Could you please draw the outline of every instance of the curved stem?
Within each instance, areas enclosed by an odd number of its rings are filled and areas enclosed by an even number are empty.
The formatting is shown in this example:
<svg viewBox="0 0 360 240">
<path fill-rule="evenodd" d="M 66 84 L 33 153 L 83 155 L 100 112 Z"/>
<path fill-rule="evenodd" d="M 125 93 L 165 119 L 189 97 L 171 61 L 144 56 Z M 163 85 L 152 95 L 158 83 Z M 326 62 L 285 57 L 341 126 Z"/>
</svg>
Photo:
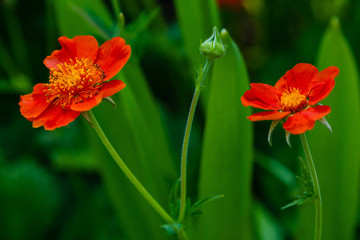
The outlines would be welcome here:
<svg viewBox="0 0 360 240">
<path fill-rule="evenodd" d="M 111 144 L 98 123 L 92 111 L 88 111 L 89 115 L 92 126 L 103 143 L 110 154 L 126 176 L 139 192 L 148 202 L 159 215 L 170 225 L 174 224 L 175 222 L 170 216 L 160 205 L 151 195 L 139 181 L 123 161 Z M 186 234 L 182 228 L 178 232 L 179 239 L 183 240 L 187 240 Z"/>
<path fill-rule="evenodd" d="M 180 208 L 178 220 L 180 223 L 184 220 L 186 209 L 186 179 L 187 159 L 189 142 L 191 130 L 196 108 L 202 87 L 203 87 L 204 80 L 209 69 L 213 61 L 207 59 L 204 66 L 199 73 L 196 83 L 196 87 L 194 93 L 189 111 L 185 131 L 182 148 L 181 163 L 181 189 L 180 204 Z"/>
<path fill-rule="evenodd" d="M 322 202 L 319 183 L 317 176 L 313 159 L 310 150 L 305 133 L 304 133 L 300 135 L 300 136 L 309 168 L 314 188 L 315 198 L 315 208 L 316 212 L 315 223 L 315 229 L 314 238 L 315 240 L 319 240 L 321 239 L 322 231 Z"/>
</svg>

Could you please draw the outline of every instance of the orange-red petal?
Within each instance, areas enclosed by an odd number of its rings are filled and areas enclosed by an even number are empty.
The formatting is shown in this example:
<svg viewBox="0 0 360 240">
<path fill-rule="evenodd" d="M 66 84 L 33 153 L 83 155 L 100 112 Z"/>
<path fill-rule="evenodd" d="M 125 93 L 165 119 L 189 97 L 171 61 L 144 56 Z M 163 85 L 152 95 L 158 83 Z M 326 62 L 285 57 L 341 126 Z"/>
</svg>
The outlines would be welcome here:
<svg viewBox="0 0 360 240">
<path fill-rule="evenodd" d="M 318 120 L 330 113 L 331 110 L 329 106 L 321 105 L 323 106 L 310 107 L 293 115 L 292 117 L 291 115 L 283 125 L 284 129 L 292 134 L 301 134 L 309 130 L 313 129 L 316 120 Z"/>
<path fill-rule="evenodd" d="M 56 105 L 49 105 L 49 107 L 40 115 L 33 120 L 33 127 L 36 128 L 41 127 L 39 126 L 44 126 L 45 130 L 53 130 L 60 127 L 68 125 L 69 123 L 73 121 L 79 116 L 81 112 L 78 112 L 70 110 L 66 110 Z"/>
<path fill-rule="evenodd" d="M 40 83 L 36 84 L 33 88 L 33 92 L 29 94 L 20 97 L 20 101 L 19 103 L 20 107 L 20 111 L 23 116 L 30 121 L 40 115 L 49 105 L 49 103 L 47 103 L 47 100 L 43 91 L 44 89 L 44 84 Z"/>
<path fill-rule="evenodd" d="M 242 104 L 245 106 L 252 106 L 258 108 L 260 108 L 266 110 L 280 110 L 281 108 L 279 94 L 276 89 L 272 86 L 267 84 L 257 83 L 254 83 L 250 84 L 251 88 L 250 90 L 246 91 L 244 95 L 241 98 Z"/>
<path fill-rule="evenodd" d="M 78 103 L 73 102 L 70 107 L 71 110 L 77 111 L 81 111 L 81 112 L 90 110 L 91 109 L 101 103 L 102 99 L 106 97 L 110 96 L 118 92 L 124 88 L 125 87 L 125 83 L 124 83 L 120 80 L 113 80 L 108 82 L 104 82 L 102 87 L 100 93 L 92 98 L 86 100 L 82 102 Z"/>
<path fill-rule="evenodd" d="M 90 36 L 77 36 L 72 39 L 62 36 L 58 40 L 62 47 L 60 50 L 53 51 L 51 55 L 45 58 L 44 63 L 48 68 L 57 68 L 56 66 L 62 63 L 67 62 L 71 59 L 79 58 L 78 59 L 84 58 L 88 58 L 94 62 L 96 58 L 98 53 L 99 46 L 98 48 L 98 43 L 94 37 Z"/>
<path fill-rule="evenodd" d="M 319 73 L 317 68 L 314 66 L 310 64 L 306 63 L 300 63 L 296 65 L 291 69 L 292 70 L 287 71 L 285 75 L 281 78 L 279 80 L 275 85 L 275 88 L 281 90 L 281 91 L 292 88 L 296 88 L 300 90 L 301 94 L 307 95 Z"/>
<path fill-rule="evenodd" d="M 120 80 L 114 80 L 107 82 L 103 83 L 103 87 L 101 89 L 102 96 L 103 98 L 111 96 L 123 89 L 126 85 Z"/>
<path fill-rule="evenodd" d="M 130 46 L 125 44 L 124 39 L 120 37 L 116 37 L 107 41 L 100 46 L 97 57 L 96 62 L 104 72 L 105 76 L 104 81 L 108 80 L 115 76 L 118 73 L 128 60 L 130 56 L 131 50 Z"/>
<path fill-rule="evenodd" d="M 339 70 L 336 66 L 332 66 L 327 68 L 320 72 L 317 82 L 311 89 L 308 97 L 309 97 L 308 103 L 309 105 L 313 105 L 326 98 L 330 93 L 333 89 L 335 84 L 335 77 L 339 74 Z"/>
<path fill-rule="evenodd" d="M 102 95 L 100 92 L 99 94 L 91 98 L 87 99 L 82 102 L 77 103 L 73 102 L 70 106 L 70 109 L 74 111 L 85 112 L 83 111 L 88 111 L 96 106 L 101 103 L 102 99 Z"/>
<path fill-rule="evenodd" d="M 254 121 L 271 120 L 278 120 L 282 119 L 291 113 L 290 111 L 283 112 L 275 111 L 264 111 L 266 112 L 261 112 L 253 114 L 248 117 L 249 120 Z"/>
</svg>

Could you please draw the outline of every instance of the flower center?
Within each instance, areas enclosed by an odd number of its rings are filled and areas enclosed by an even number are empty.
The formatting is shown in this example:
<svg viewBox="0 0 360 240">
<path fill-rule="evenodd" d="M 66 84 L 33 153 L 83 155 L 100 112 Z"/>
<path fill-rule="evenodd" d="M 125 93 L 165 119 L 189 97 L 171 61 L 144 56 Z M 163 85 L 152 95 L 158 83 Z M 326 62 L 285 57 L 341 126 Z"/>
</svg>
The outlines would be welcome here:
<svg viewBox="0 0 360 240">
<path fill-rule="evenodd" d="M 75 60 L 71 59 L 68 63 L 57 64 L 58 69 L 52 68 L 50 70 L 49 84 L 45 84 L 44 92 L 48 102 L 64 107 L 74 102 L 77 103 L 82 102 L 86 99 L 91 98 L 99 93 L 105 75 L 98 65 L 88 58 L 83 58 L 79 59 L 75 58 Z"/>
<path fill-rule="evenodd" d="M 301 110 L 307 106 L 307 100 L 306 96 L 300 93 L 299 89 L 295 88 L 291 88 L 288 90 L 284 90 L 286 91 L 282 92 L 281 100 L 281 104 L 282 110 L 287 111 L 291 111 L 292 113 L 297 112 Z"/>
</svg>

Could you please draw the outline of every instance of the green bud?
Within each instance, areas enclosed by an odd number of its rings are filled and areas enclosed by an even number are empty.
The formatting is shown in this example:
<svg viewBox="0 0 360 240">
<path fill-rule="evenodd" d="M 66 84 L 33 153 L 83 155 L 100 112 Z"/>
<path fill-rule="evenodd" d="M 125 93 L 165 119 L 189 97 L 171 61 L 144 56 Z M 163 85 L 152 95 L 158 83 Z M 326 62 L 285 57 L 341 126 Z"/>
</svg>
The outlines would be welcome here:
<svg viewBox="0 0 360 240">
<path fill-rule="evenodd" d="M 216 27 L 214 27 L 212 36 L 200 45 L 200 52 L 209 59 L 212 60 L 216 58 L 218 58 L 224 55 L 225 51 L 226 50 L 224 45 L 221 40 L 219 33 Z"/>
</svg>

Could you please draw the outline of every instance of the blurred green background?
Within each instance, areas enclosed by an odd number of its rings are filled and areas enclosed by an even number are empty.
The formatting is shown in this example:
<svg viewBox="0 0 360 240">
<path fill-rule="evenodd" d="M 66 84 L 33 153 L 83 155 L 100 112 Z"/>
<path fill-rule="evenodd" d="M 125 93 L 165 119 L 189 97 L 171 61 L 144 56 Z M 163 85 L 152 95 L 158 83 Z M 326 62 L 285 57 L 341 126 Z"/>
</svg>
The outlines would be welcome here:
<svg viewBox="0 0 360 240">
<path fill-rule="evenodd" d="M 226 55 L 214 63 L 196 113 L 189 149 L 188 176 L 189 197 L 192 203 L 207 196 L 221 194 L 225 196 L 204 206 L 204 213 L 189 220 L 187 230 L 190 239 L 262 239 L 266 240 L 297 239 L 312 239 L 314 208 L 312 203 L 283 210 L 279 209 L 295 199 L 295 195 L 302 193 L 295 178 L 299 173 L 299 157 L 303 155 L 298 136 L 291 136 L 292 149 L 286 144 L 284 130 L 278 127 L 273 134 L 273 147 L 268 146 L 267 138 L 270 121 L 252 123 L 245 118 L 255 110 L 241 106 L 240 97 L 249 87 L 249 82 L 261 82 L 273 85 L 288 70 L 300 62 L 312 63 L 321 70 L 332 65 L 339 67 L 340 71 L 334 90 L 323 102 L 331 107 L 332 111 L 327 119 L 333 129 L 334 134 L 329 134 L 325 127 L 317 123 L 308 138 L 318 172 L 324 205 L 323 240 L 360 239 L 359 201 L 360 121 L 359 77 L 358 72 L 360 59 L 360 0 L 240 0 L 236 1 L 194 0 L 40 0 L 36 1 L 14 0 L 0 0 L 0 219 L 0 239 L 79 239 L 96 240 L 119 239 L 171 239 L 161 227 L 163 221 L 125 178 L 85 120 L 80 118 L 65 127 L 49 132 L 31 127 L 31 123 L 21 116 L 18 104 L 21 95 L 30 93 L 34 84 L 48 81 L 48 70 L 41 61 L 59 47 L 58 36 L 94 35 L 100 43 L 120 34 L 131 45 L 132 53 L 130 60 L 116 77 L 126 83 L 127 87 L 113 98 L 117 104 L 116 110 L 106 102 L 101 104 L 93 110 L 105 132 L 124 160 L 164 208 L 169 211 L 170 190 L 179 177 L 181 145 L 197 69 L 205 61 L 198 49 L 200 40 L 204 41 L 211 35 L 213 26 L 226 29 L 231 36 L 223 40 L 228 46 Z"/>
</svg>

